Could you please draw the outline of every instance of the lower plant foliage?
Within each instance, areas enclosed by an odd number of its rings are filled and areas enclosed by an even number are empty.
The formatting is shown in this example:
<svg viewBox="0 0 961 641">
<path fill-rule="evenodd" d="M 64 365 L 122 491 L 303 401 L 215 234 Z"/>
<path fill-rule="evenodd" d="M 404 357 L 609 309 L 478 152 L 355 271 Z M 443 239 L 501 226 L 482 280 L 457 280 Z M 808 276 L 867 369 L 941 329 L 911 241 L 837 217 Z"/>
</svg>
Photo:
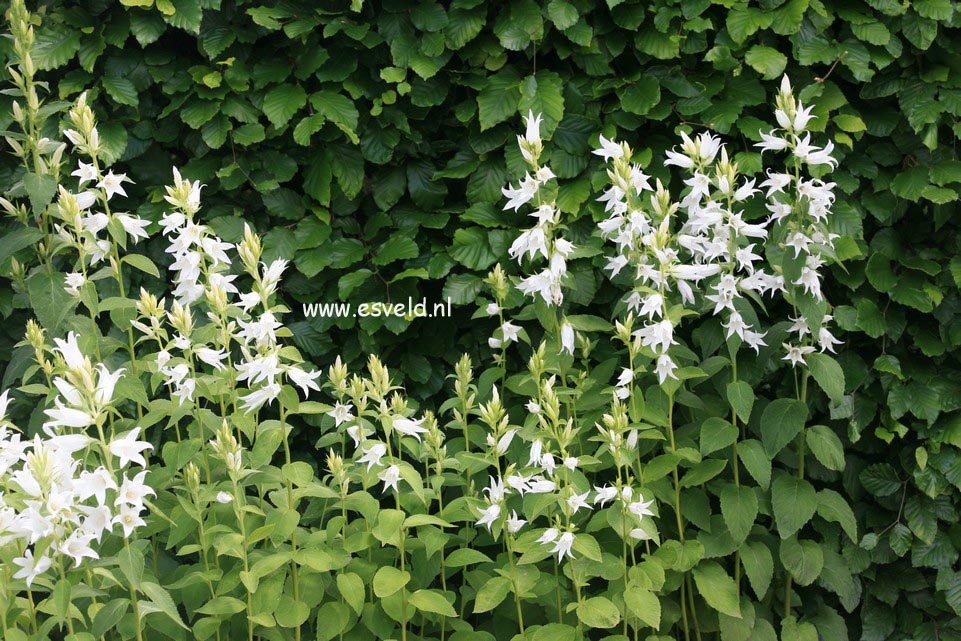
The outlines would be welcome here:
<svg viewBox="0 0 961 641">
<path fill-rule="evenodd" d="M 592 184 L 603 215 L 572 217 L 570 192 L 555 172 L 567 154 L 541 135 L 559 124 L 550 114 L 529 110 L 506 165 L 514 180 L 501 189 L 506 209 L 529 214 L 523 228 L 503 239 L 511 263 L 476 276 L 476 321 L 496 328 L 486 344 L 459 359 L 440 393 L 409 394 L 404 377 L 373 353 L 362 370 L 337 359 L 318 370 L 301 353 L 281 295 L 288 259 L 270 254 L 249 225 L 230 243 L 204 221 L 203 179 L 176 170 L 159 203 L 141 209 L 126 194 L 131 182 L 110 154 L 86 94 L 70 105 L 46 99 L 34 69 L 34 19 L 17 0 L 9 12 L 15 58 L 12 149 L 24 168 L 0 204 L 15 226 L 0 241 L 17 291 L 35 315 L 5 376 L 17 386 L 0 394 L 0 573 L 0 616 L 4 639 L 377 639 L 690 640 L 946 639 L 958 636 L 950 610 L 961 606 L 955 570 L 956 421 L 941 422 L 930 391 L 915 386 L 879 399 L 857 354 L 832 355 L 870 310 L 830 304 L 826 265 L 841 271 L 860 251 L 843 210 L 836 212 L 834 143 L 810 131 L 821 84 L 796 91 L 785 76 L 774 95 L 773 125 L 761 123 L 756 151 L 736 153 L 709 131 L 683 136 L 662 164 L 680 178 L 669 185 L 645 173 L 646 155 L 601 132 L 594 152 L 606 169 Z M 929 440 L 946 446 L 897 455 L 856 442 L 880 406 L 888 420 L 874 431 L 889 441 L 908 433 L 899 417 L 928 418 Z M 577 295 L 587 276 L 609 280 L 611 318 L 577 309 Z M 884 376 L 904 377 L 899 359 L 885 353 L 872 366 Z M 873 285 L 896 277 L 873 257 L 866 271 Z M 44 135 L 60 117 L 64 143 Z M 895 609 L 905 593 L 912 608 Z"/>
</svg>

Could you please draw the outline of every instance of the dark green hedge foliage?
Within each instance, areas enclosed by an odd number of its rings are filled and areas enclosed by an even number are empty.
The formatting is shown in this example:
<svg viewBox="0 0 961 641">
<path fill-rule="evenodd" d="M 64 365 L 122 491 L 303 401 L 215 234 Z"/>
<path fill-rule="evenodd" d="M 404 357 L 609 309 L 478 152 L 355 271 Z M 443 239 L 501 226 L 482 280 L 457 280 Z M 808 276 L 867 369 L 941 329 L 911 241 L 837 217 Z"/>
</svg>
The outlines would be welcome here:
<svg viewBox="0 0 961 641">
<path fill-rule="evenodd" d="M 957 202 L 961 170 L 955 147 L 961 130 L 961 14 L 950 0 L 629 1 L 559 0 L 408 2 L 159 0 L 45 1 L 37 61 L 58 97 L 69 100 L 89 88 L 111 153 L 142 185 L 163 185 L 172 162 L 205 183 L 206 219 L 226 240 L 237 240 L 245 218 L 266 234 L 268 256 L 292 257 L 295 269 L 286 286 L 291 303 L 452 298 L 455 305 L 471 304 L 482 290 L 480 279 L 505 253 L 524 216 L 501 212 L 501 187 L 521 166 L 513 137 L 526 110 L 544 113 L 554 169 L 564 184 L 559 201 L 578 238 L 588 234 L 598 207 L 588 200 L 601 163 L 588 153 L 599 131 L 628 140 L 647 159 L 660 158 L 679 130 L 709 128 L 735 139 L 742 163 L 757 162 L 751 145 L 767 119 L 775 80 L 785 71 L 818 107 L 814 128 L 829 132 L 838 143 L 842 167 L 832 175 L 842 193 L 834 213 L 857 241 L 840 246 L 847 269 L 836 269 L 826 287 L 846 342 L 840 355 L 847 381 L 846 402 L 824 409 L 824 417 L 849 437 L 846 472 L 813 469 L 818 482 L 851 497 L 863 536 L 860 547 L 846 546 L 810 594 L 836 605 L 843 616 L 822 626 L 863 641 L 961 639 L 958 506 L 961 502 L 961 365 L 961 263 Z M 322 365 L 338 352 L 355 362 L 376 351 L 424 392 L 438 389 L 458 354 L 484 346 L 491 327 L 470 319 L 474 305 L 460 306 L 455 322 L 304 319 L 294 323 L 297 344 Z M 576 272 L 572 306 L 607 316 L 613 301 L 597 271 L 586 267 Z M 7 287 L 0 289 L 0 314 L 22 320 L 24 303 Z M 8 323 L 2 360 L 8 360 L 21 323 Z M 0 95 L 0 130 L 10 123 L 10 98 Z M 8 159 L 0 168 L 0 184 L 9 184 L 15 168 Z M 155 192 L 145 216 L 157 218 L 163 206 Z M 647 166 L 648 173 L 668 177 L 661 167 Z"/>
</svg>

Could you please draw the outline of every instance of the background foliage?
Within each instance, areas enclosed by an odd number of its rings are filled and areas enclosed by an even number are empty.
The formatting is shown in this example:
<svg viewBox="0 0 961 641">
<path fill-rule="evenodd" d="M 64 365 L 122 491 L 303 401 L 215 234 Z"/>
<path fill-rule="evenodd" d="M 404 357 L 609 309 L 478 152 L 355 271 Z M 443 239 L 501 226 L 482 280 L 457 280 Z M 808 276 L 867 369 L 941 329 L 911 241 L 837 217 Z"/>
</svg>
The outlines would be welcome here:
<svg viewBox="0 0 961 641">
<path fill-rule="evenodd" d="M 267 257 L 293 257 L 297 272 L 285 285 L 292 302 L 436 299 L 450 295 L 456 305 L 475 301 L 485 270 L 503 258 L 524 216 L 501 212 L 500 188 L 521 166 L 514 142 L 520 111 L 544 112 L 552 165 L 563 184 L 558 204 L 583 234 L 599 211 L 587 196 L 603 177 L 599 161 L 587 161 L 597 130 L 626 139 L 647 159 L 660 158 L 679 128 L 709 128 L 741 140 L 741 162 L 757 162 L 751 145 L 767 116 L 769 82 L 786 71 L 818 109 L 814 129 L 828 130 L 839 141 L 841 168 L 832 175 L 842 193 L 835 212 L 850 234 L 864 240 L 841 247 L 848 269 L 836 269 L 825 287 L 846 340 L 840 356 L 847 382 L 845 401 L 822 409 L 850 442 L 844 475 L 813 469 L 819 483 L 850 497 L 864 539 L 827 565 L 852 569 L 839 592 L 851 639 L 956 639 L 961 633 L 961 574 L 955 571 L 961 545 L 956 509 L 961 499 L 961 368 L 956 354 L 961 338 L 961 263 L 956 206 L 961 170 L 956 151 L 961 103 L 960 15 L 950 0 L 768 2 L 532 0 L 427 2 L 220 2 L 212 0 L 46 2 L 36 58 L 55 94 L 69 100 L 88 87 L 110 150 L 140 185 L 163 185 L 172 162 L 206 181 L 207 221 L 228 241 L 238 240 L 245 218 L 266 234 Z M 303 319 L 293 325 L 297 344 L 320 364 L 339 352 L 356 361 L 375 351 L 425 391 L 438 390 L 450 368 L 432 366 L 485 344 L 492 327 L 469 319 L 472 305 L 460 308 L 457 322 L 363 320 Z M 0 289 L 0 313 L 19 322 L 4 323 L 3 361 L 12 361 L 3 387 L 12 379 L 26 300 L 7 287 Z M 572 302 L 604 317 L 613 300 L 595 269 L 575 269 Z M 9 126 L 9 97 L 0 96 L 0 130 Z M 148 194 L 157 207 L 140 213 L 156 219 L 162 208 L 159 194 Z M 0 182 L 10 185 L 14 164 L 4 160 Z M 2 252 L 0 267 L 9 272 L 9 251 Z M 661 167 L 647 166 L 647 172 L 666 177 Z"/>
</svg>

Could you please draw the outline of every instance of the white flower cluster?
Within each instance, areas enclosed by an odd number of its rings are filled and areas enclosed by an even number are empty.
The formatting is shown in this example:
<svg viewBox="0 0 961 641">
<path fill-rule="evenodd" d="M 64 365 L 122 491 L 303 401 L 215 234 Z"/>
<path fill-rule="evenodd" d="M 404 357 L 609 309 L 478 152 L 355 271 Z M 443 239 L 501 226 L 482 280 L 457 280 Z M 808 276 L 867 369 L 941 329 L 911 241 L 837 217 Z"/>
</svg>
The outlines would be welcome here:
<svg viewBox="0 0 961 641">
<path fill-rule="evenodd" d="M 554 389 L 556 377 L 552 376 L 540 382 L 538 400 L 530 400 L 526 408 L 537 420 L 541 436 L 530 443 L 527 463 L 519 468 L 512 464 L 501 475 L 499 459 L 504 456 L 517 430 L 508 426 L 506 416 L 501 416 L 499 395 L 495 386 L 492 401 L 480 408 L 481 417 L 493 430 L 488 437 L 490 456 L 497 464 L 498 475 L 490 477 L 490 484 L 484 491 L 485 507 L 478 509 L 477 525 L 486 526 L 489 532 L 504 529 L 513 536 L 529 523 L 518 516 L 517 509 L 508 505 L 516 495 L 518 506 L 527 494 L 550 495 L 560 511 L 551 517 L 552 510 L 547 510 L 551 524 L 537 540 L 538 544 L 553 545 L 550 552 L 557 555 L 559 563 L 566 557 L 575 558 L 572 551 L 576 540 L 576 528 L 571 519 L 582 510 L 592 510 L 596 507 L 604 508 L 613 500 L 632 527 L 624 534 L 632 539 L 645 541 L 651 539 L 656 529 L 653 523 L 644 520 L 644 516 L 652 516 L 653 499 L 645 501 L 641 493 L 627 484 L 581 487 L 573 479 L 573 474 L 580 466 L 579 458 L 567 452 L 565 444 L 573 439 L 573 422 L 559 419 L 560 405 Z M 622 454 L 629 456 L 637 447 L 637 431 L 631 430 L 626 440 L 620 435 L 627 420 L 612 426 L 608 434 L 618 433 L 617 442 Z"/>
<path fill-rule="evenodd" d="M 155 363 L 178 403 L 193 402 L 203 364 L 232 382 L 246 384 L 249 392 L 243 397 L 242 409 L 250 413 L 279 397 L 284 379 L 301 388 L 306 397 L 310 390 L 319 390 L 320 371 L 302 369 L 298 358 L 292 358 L 291 351 L 278 343 L 278 336 L 290 334 L 276 315 L 284 308 L 270 304 L 287 264 L 287 260 L 277 259 L 268 264 L 260 261 L 262 250 L 259 239 L 246 227 L 244 240 L 237 246 L 223 241 L 205 225 L 195 222 L 194 217 L 200 208 L 200 183 L 183 178 L 175 167 L 173 185 L 167 187 L 166 201 L 176 209 L 163 215 L 161 225 L 168 240 L 167 253 L 171 254 L 175 300 L 168 311 L 164 301 L 142 290 L 134 327 L 159 345 Z M 245 272 L 252 280 L 251 291 L 241 292 L 235 283 L 238 275 L 229 272 L 233 264 L 229 252 L 235 251 L 240 255 Z M 199 327 L 192 309 L 202 303 L 206 309 L 205 325 Z M 230 351 L 238 345 L 243 358 L 234 364 Z"/>
<path fill-rule="evenodd" d="M 116 174 L 112 171 L 103 172 L 97 159 L 102 150 L 102 144 L 92 112 L 83 93 L 68 113 L 72 127 L 63 132 L 80 153 L 90 158 L 91 162 L 78 161 L 78 168 L 70 174 L 78 179 L 79 190 L 74 194 L 60 186 L 57 207 L 57 216 L 61 222 L 54 225 L 57 237 L 63 245 L 76 251 L 79 258 L 80 271 L 69 272 L 65 277 L 65 290 L 72 295 L 79 296 L 81 287 L 88 281 L 88 268 L 103 262 L 108 262 L 115 275 L 119 269 L 118 245 L 125 247 L 128 241 L 135 243 L 148 237 L 147 228 L 151 222 L 128 212 L 111 211 L 111 201 L 116 196 L 127 196 L 123 184 L 131 182 L 124 173 Z"/>
<path fill-rule="evenodd" d="M 508 200 L 503 209 L 517 209 L 535 199 L 535 210 L 530 215 L 536 219 L 536 225 L 522 232 L 508 250 L 510 257 L 522 263 L 526 258 L 532 260 L 539 256 L 547 260 L 547 265 L 543 270 L 521 280 L 518 287 L 525 295 L 535 296 L 539 294 L 548 305 L 560 305 L 563 301 L 562 283 L 567 271 L 567 260 L 575 249 L 574 245 L 559 235 L 559 212 L 555 200 L 545 194 L 545 188 L 556 177 L 549 166 L 539 164 L 543 146 L 540 131 L 541 117 L 530 112 L 526 119 L 526 134 L 517 138 L 522 155 L 533 173 L 527 172 L 516 189 L 511 184 L 501 190 Z"/>
<path fill-rule="evenodd" d="M 145 525 L 142 515 L 147 497 L 156 494 L 145 482 L 147 469 L 130 475 L 123 469 L 132 463 L 145 468 L 146 462 L 143 452 L 152 448 L 151 444 L 138 440 L 139 426 L 108 441 L 95 439 L 82 432 L 79 417 L 72 426 L 54 420 L 44 424 L 45 437 L 38 434 L 31 440 L 23 440 L 6 418 L 8 392 L 0 395 L 0 482 L 6 490 L 0 496 L 0 545 L 14 545 L 20 553 L 12 562 L 19 568 L 12 577 L 25 580 L 27 587 L 56 564 L 64 570 L 71 559 L 78 568 L 84 558 L 99 559 L 98 547 L 119 525 L 128 539 L 137 528 Z M 89 359 L 79 361 L 75 334 L 66 341 L 57 341 L 68 370 L 66 377 L 73 381 L 90 372 Z M 103 388 L 80 390 L 61 376 L 53 379 L 57 388 L 70 403 L 97 395 Z M 63 413 L 59 407 L 46 413 Z"/>
<path fill-rule="evenodd" d="M 833 191 L 835 184 L 805 174 L 811 167 L 826 167 L 829 172 L 838 165 L 832 154 L 835 145 L 830 141 L 822 148 L 811 145 L 811 133 L 804 130 L 812 117 L 812 107 L 806 107 L 794 97 L 790 81 L 784 76 L 776 101 L 775 117 L 780 127 L 766 134 L 761 132 L 763 142 L 756 144 L 763 151 L 787 151 L 794 164 L 794 173 L 768 173 L 768 180 L 760 185 L 766 187 L 772 232 L 780 239 L 780 246 L 795 259 L 797 272 L 790 282 L 819 303 L 823 302 L 820 269 L 834 254 L 834 240 L 839 236 L 829 231 L 829 217 L 835 198 Z M 823 312 L 819 318 L 807 317 L 800 309 L 797 317 L 793 318 L 790 331 L 796 335 L 796 342 L 783 344 L 786 351 L 784 358 L 794 366 L 805 363 L 804 356 L 817 350 L 834 352 L 834 346 L 840 343 L 826 326 L 834 317 Z"/>
<path fill-rule="evenodd" d="M 631 147 L 602 138 L 595 153 L 608 160 L 611 185 L 599 199 L 609 216 L 598 224 L 602 236 L 614 243 L 617 252 L 606 265 L 612 277 L 629 267 L 635 284 L 625 300 L 628 311 L 646 320 L 643 326 L 633 331 L 633 338 L 654 354 L 659 382 L 675 377 L 675 365 L 668 352 L 674 341 L 674 330 L 681 313 L 672 311 L 670 293 L 677 290 L 682 308 L 696 305 L 695 284 L 721 321 L 727 340 L 736 340 L 757 351 L 766 344 L 752 303 L 763 295 L 781 291 L 793 304 L 797 298 L 788 286 L 798 286 L 819 302 L 823 300 L 818 269 L 825 264 L 824 255 L 832 255 L 834 234 L 828 232 L 827 222 L 834 199 L 832 183 L 803 176 L 803 168 L 822 165 L 835 166 L 832 142 L 822 149 L 811 145 L 811 135 L 803 130 L 812 117 L 810 109 L 796 101 L 786 77 L 777 100 L 776 118 L 782 127 L 762 136 L 761 150 L 790 150 L 794 173 L 767 172 L 767 180 L 757 185 L 754 177 L 743 176 L 719 138 L 705 131 L 693 139 L 683 132 L 681 147 L 667 152 L 666 166 L 678 166 L 687 172 L 685 197 L 675 202 L 659 180 L 652 189 L 649 179 L 631 159 Z M 797 277 L 787 282 L 781 265 L 768 264 L 763 255 L 769 235 L 774 234 L 779 248 L 792 250 L 799 261 Z M 761 222 L 744 219 L 748 202 L 762 192 L 771 215 Z M 814 332 L 821 350 L 832 350 L 838 342 L 824 326 L 832 317 L 823 315 Z M 815 348 L 803 342 L 800 346 L 786 345 L 787 359 L 796 364 Z M 801 340 L 810 332 L 809 320 L 799 315 L 793 328 Z M 679 211 L 684 213 L 683 222 L 673 223 Z"/>
</svg>

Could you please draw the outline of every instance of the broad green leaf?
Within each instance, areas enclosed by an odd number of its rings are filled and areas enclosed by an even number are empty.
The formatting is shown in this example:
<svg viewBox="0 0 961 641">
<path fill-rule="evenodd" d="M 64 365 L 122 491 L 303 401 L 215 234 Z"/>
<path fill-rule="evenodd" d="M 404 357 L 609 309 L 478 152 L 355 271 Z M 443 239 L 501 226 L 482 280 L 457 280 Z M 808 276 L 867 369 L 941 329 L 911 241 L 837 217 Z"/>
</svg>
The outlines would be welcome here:
<svg viewBox="0 0 961 641">
<path fill-rule="evenodd" d="M 691 487 L 705 483 L 719 474 L 727 465 L 728 461 L 720 459 L 705 459 L 696 465 L 687 472 L 681 480 L 680 487 Z"/>
<path fill-rule="evenodd" d="M 127 254 L 122 257 L 122 262 L 130 265 L 135 268 L 156 278 L 160 278 L 160 274 L 155 264 L 148 258 L 141 254 Z"/>
<path fill-rule="evenodd" d="M 781 541 L 779 555 L 781 561 L 798 585 L 807 586 L 814 582 L 820 574 L 824 564 L 824 557 L 820 546 L 812 540 L 799 540 L 793 536 Z"/>
<path fill-rule="evenodd" d="M 235 597 L 227 596 L 218 596 L 205 603 L 202 607 L 197 608 L 196 612 L 203 614 L 218 616 L 225 616 L 234 614 L 242 611 L 246 608 L 245 602 Z"/>
<path fill-rule="evenodd" d="M 647 625 L 656 630 L 660 627 L 661 615 L 661 608 L 659 598 L 650 590 L 641 588 L 633 585 L 624 592 L 624 598 L 630 614 L 639 619 Z"/>
<path fill-rule="evenodd" d="M 660 85 L 656 79 L 648 76 L 642 76 L 636 80 L 628 83 L 619 94 L 621 107 L 627 112 L 639 115 L 646 115 L 661 101 Z"/>
<path fill-rule="evenodd" d="M 766 452 L 761 442 L 754 439 L 748 439 L 738 444 L 738 457 L 748 472 L 761 488 L 766 490 L 770 484 L 772 469 L 771 461 Z"/>
<path fill-rule="evenodd" d="M 726 391 L 728 400 L 735 412 L 739 420 L 746 424 L 749 421 L 755 398 L 754 392 L 750 385 L 743 381 L 737 381 L 728 384 Z"/>
<path fill-rule="evenodd" d="M 787 57 L 775 49 L 765 46 L 759 45 L 755 45 L 745 54 L 745 61 L 753 68 L 761 74 L 765 80 L 769 80 L 779 77 L 783 72 L 787 64 Z"/>
<path fill-rule="evenodd" d="M 774 480 L 772 485 L 771 502 L 777 528 L 782 540 L 792 536 L 811 519 L 818 507 L 817 495 L 815 489 L 808 481 L 787 474 L 783 474 Z"/>
<path fill-rule="evenodd" d="M 273 126 L 279 129 L 285 126 L 295 114 L 306 105 L 307 95 L 303 87 L 295 84 L 281 84 L 269 91 L 264 98 L 262 110 Z"/>
<path fill-rule="evenodd" d="M 700 595 L 711 607 L 719 612 L 738 619 L 742 617 L 735 583 L 717 561 L 703 561 L 692 570 L 696 586 Z"/>
<path fill-rule="evenodd" d="M 359 143 L 357 129 L 359 114 L 353 102 L 348 98 L 340 94 L 329 91 L 321 91 L 314 94 L 310 97 L 311 104 L 317 111 L 317 115 L 321 116 L 332 122 L 346 134 L 354 144 Z"/>
<path fill-rule="evenodd" d="M 832 401 L 839 402 L 844 396 L 845 383 L 843 371 L 835 359 L 826 354 L 814 352 L 806 357 L 810 373 Z"/>
<path fill-rule="evenodd" d="M 37 215 L 43 212 L 53 199 L 57 192 L 58 188 L 57 181 L 52 175 L 46 174 L 38 174 L 31 172 L 27 172 L 23 177 L 24 188 L 27 192 L 33 211 Z"/>
<path fill-rule="evenodd" d="M 475 600 L 474 613 L 484 613 L 494 609 L 505 599 L 511 588 L 511 582 L 509 578 L 500 576 L 496 576 L 488 580 L 478 591 Z"/>
<path fill-rule="evenodd" d="M 718 417 L 710 417 L 701 424 L 700 431 L 700 438 L 699 447 L 701 455 L 706 455 L 729 446 L 734 443 L 738 436 L 738 428 L 733 425 L 728 421 Z"/>
<path fill-rule="evenodd" d="M 852 542 L 857 542 L 857 521 L 851 508 L 845 499 L 832 489 L 823 489 L 817 493 L 817 513 L 824 520 L 839 523 Z"/>
<path fill-rule="evenodd" d="M 616 606 L 608 599 L 601 596 L 587 599 L 577 606 L 577 617 L 582 623 L 591 628 L 607 629 L 616 626 L 621 620 L 620 612 Z"/>
<path fill-rule="evenodd" d="M 827 468 L 834 471 L 844 471 L 845 462 L 843 446 L 838 436 L 829 427 L 822 425 L 817 425 L 805 429 L 805 439 L 807 445 L 819 462 Z"/>
<path fill-rule="evenodd" d="M 101 80 L 103 86 L 108 95 L 119 104 L 137 107 L 139 103 L 138 92 L 132 81 L 128 77 L 120 76 L 104 75 Z"/>
<path fill-rule="evenodd" d="M 36 227 L 22 227 L 10 232 L 4 232 L 0 238 L 0 266 L 8 258 L 17 252 L 33 245 L 44 237 L 42 231 Z"/>
<path fill-rule="evenodd" d="M 720 503 L 722 515 L 730 533 L 735 542 L 739 544 L 744 541 L 753 526 L 758 514 L 758 502 L 757 495 L 753 487 L 747 486 L 736 486 L 728 483 L 720 492 Z"/>
<path fill-rule="evenodd" d="M 808 414 L 806 404 L 794 399 L 777 399 L 766 406 L 760 418 L 760 428 L 765 450 L 769 458 L 773 459 L 782 449 L 796 437 L 804 425 Z"/>
<path fill-rule="evenodd" d="M 450 249 L 450 256 L 466 267 L 473 270 L 485 270 L 496 262 L 497 256 L 492 249 L 488 240 L 488 235 L 485 229 L 478 227 L 459 228 L 454 235 L 453 244 Z"/>
<path fill-rule="evenodd" d="M 176 604 L 167 590 L 156 583 L 145 581 L 140 585 L 140 589 L 162 613 L 179 626 L 185 630 L 189 630 L 182 620 Z"/>
<path fill-rule="evenodd" d="M 450 603 L 440 592 L 432 590 L 417 590 L 408 597 L 408 602 L 419 610 L 442 615 L 448 617 L 457 617 L 457 612 Z"/>
<path fill-rule="evenodd" d="M 746 542 L 740 549 L 740 558 L 746 575 L 758 599 L 763 599 L 769 589 L 774 573 L 773 557 L 769 548 L 761 542 Z"/>
<path fill-rule="evenodd" d="M 383 566 L 375 574 L 373 580 L 373 587 L 374 593 L 377 597 L 382 598 L 388 597 L 404 587 L 410 580 L 410 575 L 407 571 L 402 571 L 390 566 Z"/>
<path fill-rule="evenodd" d="M 493 561 L 487 555 L 473 548 L 460 548 L 451 552 L 447 557 L 445 563 L 447 567 L 463 567 L 469 565 L 480 563 L 485 563 Z"/>
<path fill-rule="evenodd" d="M 386 265 L 399 260 L 414 258 L 419 254 L 418 246 L 414 240 L 406 236 L 394 235 L 379 247 L 372 261 L 376 265 Z"/>
<path fill-rule="evenodd" d="M 503 71 L 488 78 L 486 86 L 482 88 L 477 98 L 480 127 L 482 131 L 490 128 L 497 124 L 517 115 L 519 102 L 521 97 L 520 79 L 514 68 L 509 67 Z"/>
<path fill-rule="evenodd" d="M 534 75 L 528 76 L 521 84 L 521 94 L 518 107 L 521 113 L 525 116 L 532 112 L 535 116 L 541 115 L 543 120 L 540 127 L 542 137 L 549 138 L 563 117 L 564 113 L 563 81 L 557 73 L 548 71 L 541 71 Z"/>
</svg>

